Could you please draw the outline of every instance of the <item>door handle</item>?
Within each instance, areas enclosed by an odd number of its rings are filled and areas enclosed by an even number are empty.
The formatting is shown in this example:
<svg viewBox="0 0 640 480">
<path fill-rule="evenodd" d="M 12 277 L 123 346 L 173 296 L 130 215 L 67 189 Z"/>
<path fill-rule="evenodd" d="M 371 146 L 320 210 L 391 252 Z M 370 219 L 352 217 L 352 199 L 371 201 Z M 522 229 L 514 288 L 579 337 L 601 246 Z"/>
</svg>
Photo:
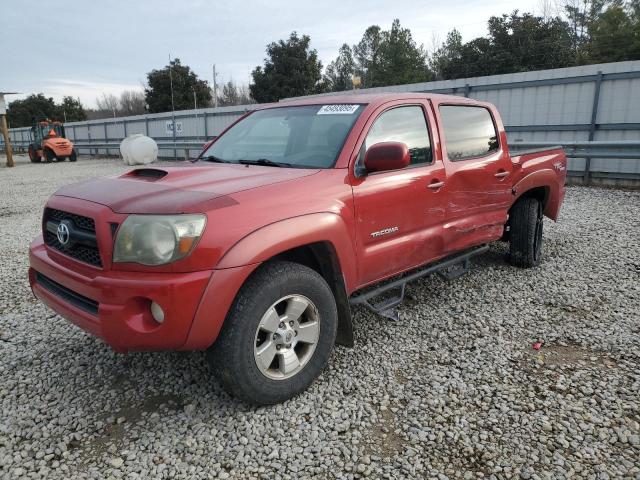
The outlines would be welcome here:
<svg viewBox="0 0 640 480">
<path fill-rule="evenodd" d="M 444 186 L 445 182 L 441 181 L 435 181 L 426 186 L 430 189 L 438 189 Z"/>
<path fill-rule="evenodd" d="M 498 178 L 503 178 L 509 175 L 509 172 L 505 171 L 500 171 L 494 174 L 494 176 Z"/>
</svg>

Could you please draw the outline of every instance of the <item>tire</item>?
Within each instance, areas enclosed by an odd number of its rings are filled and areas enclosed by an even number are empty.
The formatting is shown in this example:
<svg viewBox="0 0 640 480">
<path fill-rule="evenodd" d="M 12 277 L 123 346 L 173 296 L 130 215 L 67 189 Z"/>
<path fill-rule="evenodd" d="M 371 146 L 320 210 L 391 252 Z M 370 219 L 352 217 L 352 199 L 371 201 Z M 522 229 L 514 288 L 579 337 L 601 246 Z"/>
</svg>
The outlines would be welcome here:
<svg viewBox="0 0 640 480">
<path fill-rule="evenodd" d="M 529 268 L 537 266 L 540 264 L 543 239 L 543 211 L 541 203 L 536 198 L 525 198 L 518 201 L 512 209 L 510 221 L 510 245 L 509 260 L 512 265 L 523 268 Z"/>
<path fill-rule="evenodd" d="M 32 145 L 31 144 L 28 148 L 28 152 L 30 160 L 33 163 L 40 163 L 42 158 L 37 155 L 36 151 Z"/>
<path fill-rule="evenodd" d="M 77 153 L 75 149 L 73 149 L 72 152 L 68 158 L 70 162 L 76 162 L 77 160 Z"/>
<path fill-rule="evenodd" d="M 321 373 L 328 361 L 335 341 L 338 321 L 336 303 L 330 287 L 316 271 L 294 262 L 274 261 L 263 265 L 247 280 L 236 297 L 217 340 L 207 352 L 210 367 L 228 393 L 250 404 L 267 405 L 285 401 L 304 391 Z M 286 312 L 303 312 L 296 318 L 295 313 L 287 317 Z M 292 351 L 298 360 L 298 367 L 292 359 Z M 313 335 L 317 336 L 315 344 L 311 343 Z M 269 363 L 272 354 L 274 359 Z"/>
<path fill-rule="evenodd" d="M 55 155 L 52 150 L 48 149 L 44 149 L 43 154 L 44 152 L 44 158 L 46 163 L 50 163 L 54 161 L 56 159 Z"/>
</svg>

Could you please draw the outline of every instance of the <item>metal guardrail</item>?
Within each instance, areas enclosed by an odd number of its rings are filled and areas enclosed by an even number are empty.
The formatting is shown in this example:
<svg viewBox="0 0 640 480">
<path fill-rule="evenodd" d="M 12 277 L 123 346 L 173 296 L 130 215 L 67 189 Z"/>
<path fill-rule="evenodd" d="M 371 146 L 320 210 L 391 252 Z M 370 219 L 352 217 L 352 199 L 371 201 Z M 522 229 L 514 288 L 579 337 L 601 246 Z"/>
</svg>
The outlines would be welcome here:
<svg viewBox="0 0 640 480">
<path fill-rule="evenodd" d="M 640 141 L 595 141 L 543 142 L 537 141 L 535 142 L 514 142 L 509 145 L 510 150 L 515 153 L 523 149 L 542 148 L 548 148 L 554 146 L 561 146 L 565 151 L 567 158 L 596 158 L 619 159 L 636 159 L 640 161 Z"/>
<path fill-rule="evenodd" d="M 119 151 L 121 140 L 106 141 L 92 141 L 81 140 L 73 142 L 76 149 L 83 153 L 89 149 L 89 155 L 99 155 L 98 150 Z M 174 150 L 174 157 L 177 157 L 177 152 L 185 152 L 185 158 L 188 158 L 190 150 L 196 150 L 200 151 L 206 141 L 200 141 L 156 141 L 159 150 Z M 14 150 L 23 152 L 27 150 L 29 145 L 29 141 L 19 141 L 11 143 Z M 0 145 L 0 150 L 2 149 L 2 145 Z M 106 153 L 104 155 L 110 155 Z"/>
<path fill-rule="evenodd" d="M 630 160 L 640 161 L 640 141 L 588 141 L 546 142 L 537 141 L 533 142 L 514 142 L 508 145 L 512 154 L 521 154 L 523 150 L 538 148 L 550 148 L 554 146 L 559 146 L 563 148 L 568 159 L 585 159 L 584 170 L 572 170 L 568 168 L 567 175 L 574 177 L 582 177 L 585 184 L 593 178 L 598 178 L 614 180 L 621 180 L 640 181 L 640 173 L 633 173 L 598 171 L 593 171 L 591 161 L 593 159 Z"/>
<path fill-rule="evenodd" d="M 510 151 L 516 154 L 522 150 L 542 148 L 548 148 L 556 146 L 564 148 L 567 158 L 582 158 L 635 159 L 640 160 L 640 141 L 547 141 L 529 141 L 523 142 L 517 141 L 509 144 Z M 200 149 L 209 139 L 183 141 L 170 141 L 156 140 L 159 149 L 166 150 Z M 100 149 L 119 150 L 121 140 L 99 141 L 78 140 L 73 143 L 77 148 L 95 150 Z M 19 149 L 28 149 L 29 141 L 12 142 L 13 147 Z"/>
<path fill-rule="evenodd" d="M 640 173 L 604 172 L 591 170 L 591 159 L 632 160 L 640 161 L 640 141 L 567 141 L 563 142 L 553 141 L 531 141 L 523 142 L 517 141 L 509 144 L 510 152 L 515 155 L 530 149 L 549 148 L 556 146 L 563 148 L 568 159 L 585 159 L 585 165 L 583 170 L 568 170 L 569 175 L 575 177 L 583 177 L 586 182 L 593 178 L 607 178 L 615 180 L 635 180 L 640 181 Z M 159 151 L 174 151 L 170 157 L 188 159 L 192 150 L 200 151 L 206 140 L 177 141 L 157 140 Z M 89 155 L 98 155 L 100 150 L 104 150 L 108 156 L 113 151 L 119 151 L 120 140 L 102 141 L 95 141 L 79 140 L 73 144 L 84 154 L 89 149 Z M 14 143 L 14 149 L 21 151 L 26 151 L 29 142 L 19 142 Z M 166 154 L 160 158 L 167 158 Z M 183 152 L 179 156 L 178 152 Z"/>
</svg>

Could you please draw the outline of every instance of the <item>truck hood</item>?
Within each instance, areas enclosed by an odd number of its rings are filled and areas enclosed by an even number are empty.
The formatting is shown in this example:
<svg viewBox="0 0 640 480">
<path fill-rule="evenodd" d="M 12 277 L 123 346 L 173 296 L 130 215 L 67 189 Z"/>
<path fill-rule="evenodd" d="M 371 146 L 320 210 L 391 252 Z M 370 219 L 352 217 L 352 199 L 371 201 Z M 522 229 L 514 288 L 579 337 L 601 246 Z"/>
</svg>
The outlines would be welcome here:
<svg viewBox="0 0 640 480">
<path fill-rule="evenodd" d="M 270 167 L 266 166 L 190 163 L 185 162 L 179 166 L 152 166 L 135 169 L 118 176 L 97 178 L 66 186 L 57 191 L 55 195 L 82 199 L 107 206 L 117 213 L 166 214 L 205 212 L 223 205 L 231 205 L 237 202 L 230 196 L 235 193 L 277 183 L 290 181 L 317 173 L 320 170 Z"/>
</svg>

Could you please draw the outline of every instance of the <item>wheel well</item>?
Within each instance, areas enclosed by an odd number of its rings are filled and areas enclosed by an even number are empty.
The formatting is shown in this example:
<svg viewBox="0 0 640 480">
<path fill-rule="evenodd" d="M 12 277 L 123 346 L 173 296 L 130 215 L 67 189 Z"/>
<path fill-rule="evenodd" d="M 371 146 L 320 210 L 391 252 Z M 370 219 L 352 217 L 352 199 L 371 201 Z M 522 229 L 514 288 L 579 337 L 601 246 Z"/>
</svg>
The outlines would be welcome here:
<svg viewBox="0 0 640 480">
<path fill-rule="evenodd" d="M 350 308 L 344 280 L 337 255 L 333 246 L 328 242 L 316 242 L 291 249 L 280 253 L 271 259 L 285 260 L 301 264 L 316 271 L 323 277 L 330 287 L 335 297 L 338 314 L 338 329 L 335 343 L 346 346 L 353 346 L 353 332 Z"/>
<path fill-rule="evenodd" d="M 543 187 L 536 187 L 529 190 L 524 193 L 519 197 L 517 201 L 519 201 L 524 198 L 534 198 L 538 200 L 542 205 L 544 210 L 548 201 L 550 193 L 550 188 L 542 186 Z"/>
<path fill-rule="evenodd" d="M 510 234 L 509 230 L 510 226 L 510 221 L 512 216 L 511 212 L 515 205 L 523 199 L 526 198 L 535 198 L 542 204 L 543 212 L 546 208 L 550 193 L 550 188 L 542 186 L 533 188 L 523 193 L 514 203 L 510 208 L 508 214 L 508 219 L 505 225 L 505 230 L 501 238 L 502 241 L 510 241 Z"/>
<path fill-rule="evenodd" d="M 546 208 L 550 193 L 550 188 L 542 186 L 530 189 L 523 193 L 509 209 L 509 218 L 511 218 L 511 211 L 515 205 L 523 199 L 528 198 L 535 198 L 542 204 L 543 212 Z"/>
</svg>

